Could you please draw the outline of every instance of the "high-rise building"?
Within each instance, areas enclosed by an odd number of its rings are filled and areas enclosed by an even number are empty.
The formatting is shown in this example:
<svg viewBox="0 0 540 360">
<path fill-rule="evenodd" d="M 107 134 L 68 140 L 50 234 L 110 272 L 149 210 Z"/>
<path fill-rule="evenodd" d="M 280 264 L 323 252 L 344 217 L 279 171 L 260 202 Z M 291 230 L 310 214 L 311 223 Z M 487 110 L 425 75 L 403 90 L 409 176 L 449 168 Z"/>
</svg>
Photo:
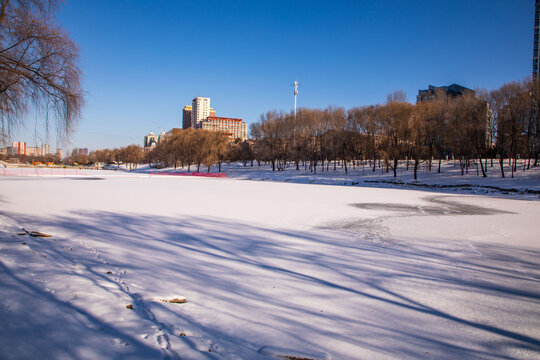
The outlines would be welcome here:
<svg viewBox="0 0 540 360">
<path fill-rule="evenodd" d="M 236 139 L 247 140 L 247 124 L 240 119 L 235 118 L 215 117 L 210 117 L 210 116 L 200 122 L 200 129 L 219 132 L 223 132 L 229 137 L 229 141 L 233 141 Z"/>
<path fill-rule="evenodd" d="M 439 96 L 443 96 L 444 99 L 452 98 L 450 99 L 470 93 L 474 94 L 474 91 L 465 87 L 455 84 L 447 86 L 442 86 L 438 87 L 429 85 L 427 90 L 419 90 L 417 97 L 417 102 L 422 102 L 435 100 Z"/>
<path fill-rule="evenodd" d="M 63 152 L 62 149 L 57 149 L 56 153 L 56 157 L 60 160 L 62 160 L 63 156 Z"/>
<path fill-rule="evenodd" d="M 210 106 L 209 116 L 211 117 L 215 117 L 216 115 L 216 111 L 211 107 Z"/>
<path fill-rule="evenodd" d="M 192 106 L 185 105 L 187 106 L 184 106 L 182 114 L 182 129 L 186 129 L 191 127 L 192 111 Z"/>
<path fill-rule="evenodd" d="M 536 0 L 535 3 L 534 33 L 533 48 L 533 59 L 532 74 L 533 80 L 537 78 L 538 74 L 539 48 L 539 39 L 540 17 L 540 0 Z"/>
<path fill-rule="evenodd" d="M 84 155 L 88 156 L 89 150 L 88 152 L 88 148 L 79 148 L 78 150 L 78 154 L 80 155 Z"/>
<path fill-rule="evenodd" d="M 192 102 L 192 127 L 196 128 L 200 128 L 200 124 L 202 120 L 206 119 L 210 114 L 210 98 L 204 97 L 195 97 Z"/>
</svg>

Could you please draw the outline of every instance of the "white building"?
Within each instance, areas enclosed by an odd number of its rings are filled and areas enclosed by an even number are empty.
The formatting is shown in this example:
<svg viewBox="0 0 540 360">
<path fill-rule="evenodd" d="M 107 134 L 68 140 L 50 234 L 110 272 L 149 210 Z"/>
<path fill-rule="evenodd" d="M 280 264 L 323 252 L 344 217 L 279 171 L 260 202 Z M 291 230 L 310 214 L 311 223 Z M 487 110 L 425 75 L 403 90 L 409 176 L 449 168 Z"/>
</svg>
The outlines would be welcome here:
<svg viewBox="0 0 540 360">
<path fill-rule="evenodd" d="M 195 97 L 192 102 L 192 114 L 191 112 L 192 120 L 192 127 L 199 128 L 201 121 L 207 118 L 210 114 L 210 98 L 204 97 Z"/>
<path fill-rule="evenodd" d="M 148 135 L 144 137 L 144 148 L 147 149 L 151 148 L 151 147 L 156 145 L 158 141 L 158 136 L 156 135 L 151 131 Z"/>
<path fill-rule="evenodd" d="M 166 134 L 163 129 L 162 129 L 158 137 L 158 142 L 164 141 L 167 135 Z"/>
<path fill-rule="evenodd" d="M 51 146 L 47 144 L 43 144 L 41 147 L 41 152 L 42 156 L 46 156 L 47 155 L 52 154 Z"/>
</svg>

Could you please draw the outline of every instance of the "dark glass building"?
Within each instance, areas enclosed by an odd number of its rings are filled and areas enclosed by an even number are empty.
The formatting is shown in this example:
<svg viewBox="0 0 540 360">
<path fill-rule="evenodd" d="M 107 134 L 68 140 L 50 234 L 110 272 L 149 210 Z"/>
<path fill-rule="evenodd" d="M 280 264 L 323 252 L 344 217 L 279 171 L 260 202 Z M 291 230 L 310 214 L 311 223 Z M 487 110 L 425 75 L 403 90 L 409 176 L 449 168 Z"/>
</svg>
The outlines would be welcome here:
<svg viewBox="0 0 540 360">
<path fill-rule="evenodd" d="M 535 12 L 534 29 L 533 52 L 533 66 L 532 75 L 533 79 L 536 79 L 538 75 L 538 71 L 539 49 L 539 31 L 540 9 L 540 0 L 535 0 Z"/>
</svg>

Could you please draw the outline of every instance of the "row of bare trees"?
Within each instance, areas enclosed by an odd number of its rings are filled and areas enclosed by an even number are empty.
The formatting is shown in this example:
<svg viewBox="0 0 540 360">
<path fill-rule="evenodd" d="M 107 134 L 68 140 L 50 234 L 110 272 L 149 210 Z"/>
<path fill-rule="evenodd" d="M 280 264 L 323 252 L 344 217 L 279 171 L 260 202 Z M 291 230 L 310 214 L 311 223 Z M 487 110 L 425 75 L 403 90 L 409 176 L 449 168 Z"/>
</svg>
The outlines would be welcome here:
<svg viewBox="0 0 540 360">
<path fill-rule="evenodd" d="M 522 82 L 512 82 L 492 91 L 480 91 L 452 98 L 447 96 L 442 90 L 438 90 L 431 101 L 414 104 L 406 103 L 404 93 L 400 91 L 389 94 L 386 104 L 357 107 L 348 110 L 338 107 L 330 107 L 323 110 L 302 108 L 296 114 L 271 111 L 261 116 L 261 120 L 250 127 L 254 142 L 253 155 L 257 160 L 271 163 L 273 170 L 282 169 L 289 164 L 294 164 L 298 170 L 301 162 L 315 173 L 319 165 L 321 171 L 329 170 L 330 164 L 340 162 L 347 173 L 349 164 L 355 164 L 359 161 L 368 161 L 374 172 L 377 164 L 381 164 L 396 177 L 400 160 L 411 160 L 416 180 L 418 167 L 421 161 L 428 161 L 430 170 L 433 159 L 438 159 L 438 173 L 442 159 L 450 157 L 460 161 L 462 175 L 472 161 L 480 165 L 482 176 L 487 176 L 487 159 L 497 156 L 501 164 L 501 173 L 504 178 L 503 159 L 511 159 L 512 177 L 519 156 L 527 158 L 537 164 L 540 148 L 539 116 L 540 102 L 540 83 L 526 80 Z"/>
<path fill-rule="evenodd" d="M 160 141 L 157 146 L 146 154 L 146 158 L 149 163 L 154 163 L 159 162 L 174 168 L 187 166 L 187 170 L 191 171 L 191 166 L 196 165 L 199 173 L 201 165 L 207 166 L 209 172 L 212 165 L 217 164 L 220 173 L 222 162 L 230 160 L 231 147 L 228 143 L 227 136 L 223 133 L 204 130 L 195 130 L 190 128 L 185 130 L 179 129 L 174 129 L 170 131 L 164 141 Z"/>
<path fill-rule="evenodd" d="M 73 160 L 81 164 L 90 163 L 104 163 L 109 165 L 123 163 L 130 169 L 137 168 L 137 165 L 144 161 L 144 155 L 142 147 L 138 145 L 131 145 L 119 148 L 98 150 L 91 152 L 86 158 L 84 156 L 73 154 Z"/>
<path fill-rule="evenodd" d="M 407 171 L 412 166 L 416 180 L 420 163 L 425 161 L 430 171 L 434 168 L 441 172 L 441 160 L 451 158 L 459 162 L 462 174 L 468 171 L 469 164 L 473 163 L 480 167 L 483 176 L 487 176 L 489 158 L 492 168 L 494 158 L 498 158 L 503 178 L 505 159 L 510 162 L 513 177 L 518 157 L 529 159 L 526 168 L 537 166 L 540 153 L 540 82 L 527 80 L 506 84 L 493 91 L 479 91 L 451 98 L 438 88 L 432 100 L 414 105 L 406 102 L 404 93 L 400 91 L 389 94 L 385 104 L 356 107 L 348 110 L 338 107 L 329 107 L 323 110 L 302 108 L 296 114 L 271 111 L 261 116 L 260 121 L 251 125 L 252 141 L 228 143 L 226 134 L 201 130 L 171 130 L 165 139 L 150 151 L 143 152 L 141 146 L 133 145 L 118 149 L 94 151 L 89 156 L 89 162 L 126 163 L 131 168 L 141 162 L 161 164 L 168 167 L 186 167 L 189 172 L 194 165 L 200 171 L 201 164 L 209 168 L 216 163 L 221 173 L 221 164 L 228 161 L 254 162 L 266 162 L 271 164 L 273 170 L 281 170 L 293 164 L 298 171 L 301 165 L 312 172 L 329 171 L 332 164 L 335 171 L 338 163 L 347 173 L 350 166 L 367 165 L 374 171 L 379 167 L 397 176 L 398 167 L 406 160 Z"/>
<path fill-rule="evenodd" d="M 144 151 L 140 145 L 130 145 L 125 147 L 92 151 L 88 156 L 73 154 L 66 161 L 82 164 L 103 163 L 110 165 L 124 163 L 129 170 L 137 168 L 137 164 L 144 163 L 169 167 L 187 167 L 188 172 L 195 165 L 198 173 L 202 164 L 207 167 L 208 173 L 212 165 L 217 164 L 220 173 L 222 163 L 226 161 L 237 161 L 246 157 L 245 153 L 251 153 L 251 147 L 245 142 L 237 141 L 230 144 L 225 133 L 190 129 L 185 130 L 179 129 L 173 129 L 166 134 L 168 135 L 149 151 Z"/>
</svg>

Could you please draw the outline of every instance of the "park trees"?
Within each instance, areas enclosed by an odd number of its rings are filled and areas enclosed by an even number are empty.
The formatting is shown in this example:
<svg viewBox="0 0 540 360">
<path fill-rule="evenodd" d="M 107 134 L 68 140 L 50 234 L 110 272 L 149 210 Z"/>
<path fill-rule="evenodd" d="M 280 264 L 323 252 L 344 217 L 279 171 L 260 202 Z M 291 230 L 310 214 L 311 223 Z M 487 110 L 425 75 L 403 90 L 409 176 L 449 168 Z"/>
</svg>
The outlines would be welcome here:
<svg viewBox="0 0 540 360">
<path fill-rule="evenodd" d="M 381 124 L 382 134 L 384 141 L 384 145 L 383 150 L 387 164 L 393 171 L 393 176 L 397 177 L 397 169 L 399 162 L 405 152 L 410 136 L 411 129 L 410 124 L 413 107 L 414 106 L 403 101 L 401 93 L 389 95 L 387 104 L 378 108 L 378 120 Z"/>
<path fill-rule="evenodd" d="M 79 58 L 78 47 L 60 27 L 55 23 L 53 14 L 57 7 L 58 0 L 0 0 L 0 116 L 3 134 L 10 133 L 11 129 L 22 124 L 25 115 L 31 110 L 41 113 L 45 121 L 45 126 L 49 127 L 49 115 L 56 119 L 58 134 L 62 137 L 70 135 L 74 130 L 84 102 L 81 84 L 81 72 L 78 65 Z"/>
</svg>

